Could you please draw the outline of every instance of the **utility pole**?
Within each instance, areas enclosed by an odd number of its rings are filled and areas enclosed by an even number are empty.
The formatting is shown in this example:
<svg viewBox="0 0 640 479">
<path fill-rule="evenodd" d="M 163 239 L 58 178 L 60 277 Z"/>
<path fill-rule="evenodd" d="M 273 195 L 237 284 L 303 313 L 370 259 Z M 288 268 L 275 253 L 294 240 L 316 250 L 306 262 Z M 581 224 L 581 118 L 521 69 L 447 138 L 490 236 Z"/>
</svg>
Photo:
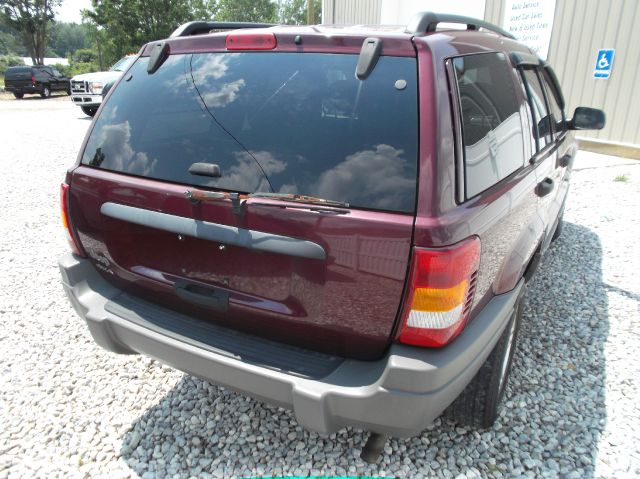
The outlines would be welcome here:
<svg viewBox="0 0 640 479">
<path fill-rule="evenodd" d="M 307 0 L 307 7 L 308 5 L 307 14 L 308 18 L 307 19 L 307 24 L 309 25 L 313 25 L 317 22 L 315 22 L 314 7 L 314 0 Z"/>
</svg>

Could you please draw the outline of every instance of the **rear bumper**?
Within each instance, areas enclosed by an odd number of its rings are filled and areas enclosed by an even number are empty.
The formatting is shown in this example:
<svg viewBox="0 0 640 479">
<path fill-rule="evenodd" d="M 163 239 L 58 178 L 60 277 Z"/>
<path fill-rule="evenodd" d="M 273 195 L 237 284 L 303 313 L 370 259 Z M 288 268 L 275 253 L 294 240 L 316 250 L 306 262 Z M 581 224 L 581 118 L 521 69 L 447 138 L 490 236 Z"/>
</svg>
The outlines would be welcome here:
<svg viewBox="0 0 640 479">
<path fill-rule="evenodd" d="M 119 353 L 142 353 L 184 371 L 257 398 L 292 410 L 301 426 L 322 433 L 333 432 L 347 425 L 387 435 L 409 437 L 418 434 L 436 418 L 459 394 L 479 369 L 503 331 L 522 286 L 522 282 L 511 292 L 494 297 L 474 320 L 453 343 L 443 349 L 425 349 L 393 344 L 385 357 L 375 361 L 344 360 L 323 379 L 311 379 L 264 367 L 197 346 L 167 331 L 149 328 L 110 311 L 122 292 L 103 279 L 89 261 L 69 254 L 59 260 L 64 289 L 79 315 L 84 318 L 95 341 L 104 348 Z M 162 308 L 162 315 L 169 311 Z"/>
<path fill-rule="evenodd" d="M 22 86 L 6 85 L 5 83 L 5 91 L 13 93 L 13 92 L 18 93 L 40 93 L 42 87 L 38 86 L 29 85 L 20 87 Z"/>
<path fill-rule="evenodd" d="M 85 94 L 75 93 L 72 92 L 71 98 L 73 103 L 81 106 L 85 106 L 89 107 L 98 106 L 102 103 L 103 97 L 99 94 L 88 94 L 90 93 Z"/>
</svg>

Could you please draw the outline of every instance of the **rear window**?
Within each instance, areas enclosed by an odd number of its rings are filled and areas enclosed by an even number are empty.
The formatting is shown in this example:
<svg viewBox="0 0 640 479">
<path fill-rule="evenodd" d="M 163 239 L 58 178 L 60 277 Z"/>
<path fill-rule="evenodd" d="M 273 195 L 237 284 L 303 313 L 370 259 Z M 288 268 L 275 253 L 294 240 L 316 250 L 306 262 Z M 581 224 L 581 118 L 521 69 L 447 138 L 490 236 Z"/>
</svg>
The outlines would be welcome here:
<svg viewBox="0 0 640 479">
<path fill-rule="evenodd" d="M 119 84 L 97 120 L 82 158 L 83 165 L 173 182 L 247 193 L 259 191 L 304 194 L 350 203 L 354 207 L 413 213 L 415 207 L 418 120 L 415 58 L 381 57 L 371 76 L 362 82 L 354 77 L 358 55 L 283 53 L 213 53 L 170 56 L 155 74 L 147 75 L 147 58 L 140 58 L 130 71 L 130 79 Z M 189 166 L 198 162 L 219 164 L 222 174 L 219 179 L 188 174 Z"/>
<path fill-rule="evenodd" d="M 24 76 L 26 75 L 31 76 L 31 67 L 11 67 L 6 71 L 5 76 L 8 77 Z"/>
</svg>

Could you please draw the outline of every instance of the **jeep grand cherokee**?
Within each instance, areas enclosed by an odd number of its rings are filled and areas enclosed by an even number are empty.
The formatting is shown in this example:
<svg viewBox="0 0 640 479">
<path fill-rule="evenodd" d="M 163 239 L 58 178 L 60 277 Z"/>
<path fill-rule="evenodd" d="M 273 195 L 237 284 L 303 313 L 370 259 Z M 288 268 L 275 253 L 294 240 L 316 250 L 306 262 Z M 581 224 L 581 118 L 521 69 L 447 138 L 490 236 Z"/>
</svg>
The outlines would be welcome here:
<svg viewBox="0 0 640 479">
<path fill-rule="evenodd" d="M 571 120 L 565 117 L 563 96 L 552 69 L 499 27 L 469 18 L 423 13 L 406 27 L 295 27 L 194 22 L 181 27 L 167 40 L 147 44 L 106 98 L 62 187 L 62 212 L 72 251 L 60 260 L 64 288 L 98 344 L 117 353 L 143 353 L 182 370 L 265 401 L 292 409 L 300 425 L 324 434 L 349 425 L 373 432 L 362 456 L 374 461 L 387 434 L 405 437 L 419 433 L 447 408 L 453 419 L 482 428 L 493 425 L 507 381 L 521 317 L 523 291 L 540 258 L 559 231 L 575 149 L 572 130 L 603 127 L 602 111 L 579 107 Z M 438 29 L 440 22 L 464 24 L 466 30 Z"/>
</svg>

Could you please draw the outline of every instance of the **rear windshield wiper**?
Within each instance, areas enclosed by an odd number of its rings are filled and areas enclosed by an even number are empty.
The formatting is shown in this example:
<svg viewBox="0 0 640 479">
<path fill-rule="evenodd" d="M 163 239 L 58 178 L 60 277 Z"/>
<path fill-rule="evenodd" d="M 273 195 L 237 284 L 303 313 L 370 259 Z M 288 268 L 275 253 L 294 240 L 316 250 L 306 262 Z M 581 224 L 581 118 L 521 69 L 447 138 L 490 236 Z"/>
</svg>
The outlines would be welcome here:
<svg viewBox="0 0 640 479">
<path fill-rule="evenodd" d="M 349 203 L 345 202 L 324 199 L 322 198 L 304 195 L 285 193 L 258 192 L 247 195 L 248 198 L 261 198 L 278 200 L 310 204 L 322 206 L 326 206 L 344 208 L 349 208 Z"/>
<path fill-rule="evenodd" d="M 303 195 L 281 193 L 259 192 L 248 194 L 243 194 L 235 192 L 218 192 L 195 189 L 185 191 L 186 198 L 195 204 L 203 201 L 220 200 L 231 200 L 234 213 L 238 214 L 242 214 L 246 205 L 245 201 L 251 198 L 258 199 L 263 198 L 284 201 L 302 203 L 299 205 L 280 205 L 272 203 L 267 203 L 257 202 L 252 204 L 258 204 L 262 206 L 275 206 L 283 208 L 304 209 L 325 213 L 342 214 L 348 214 L 349 203 L 336 201 Z"/>
</svg>

